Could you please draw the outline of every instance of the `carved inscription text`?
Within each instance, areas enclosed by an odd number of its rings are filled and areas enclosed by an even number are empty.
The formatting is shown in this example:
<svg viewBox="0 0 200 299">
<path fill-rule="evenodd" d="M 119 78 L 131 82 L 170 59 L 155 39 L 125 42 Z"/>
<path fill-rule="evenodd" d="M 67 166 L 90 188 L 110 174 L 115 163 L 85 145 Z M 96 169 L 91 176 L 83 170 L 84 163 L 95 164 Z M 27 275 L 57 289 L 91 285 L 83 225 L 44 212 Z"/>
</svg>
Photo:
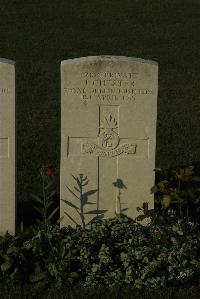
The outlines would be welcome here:
<svg viewBox="0 0 200 299">
<path fill-rule="evenodd" d="M 0 94 L 5 94 L 5 95 L 10 93 L 10 89 L 8 88 L 0 87 Z"/>
<path fill-rule="evenodd" d="M 127 102 L 131 102 L 135 100 L 136 96 L 143 95 L 148 95 L 153 93 L 152 89 L 144 88 L 136 88 L 136 81 L 138 77 L 138 73 L 107 72 L 98 73 L 90 72 L 82 72 L 81 75 L 81 86 L 77 87 L 73 86 L 64 87 L 64 93 L 67 95 L 73 94 L 78 95 L 85 104 L 91 101 L 96 101 L 99 103 L 115 103 L 118 101 Z"/>
</svg>

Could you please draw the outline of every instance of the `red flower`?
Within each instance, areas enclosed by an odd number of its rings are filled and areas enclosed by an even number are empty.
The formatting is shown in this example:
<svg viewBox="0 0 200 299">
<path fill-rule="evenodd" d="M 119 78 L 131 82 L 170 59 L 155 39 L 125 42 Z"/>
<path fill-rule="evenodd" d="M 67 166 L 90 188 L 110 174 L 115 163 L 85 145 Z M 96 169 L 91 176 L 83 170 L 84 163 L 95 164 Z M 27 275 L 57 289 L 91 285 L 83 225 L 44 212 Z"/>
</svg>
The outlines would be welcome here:
<svg viewBox="0 0 200 299">
<path fill-rule="evenodd" d="M 52 176 L 54 172 L 54 167 L 52 165 L 48 165 L 46 171 L 46 175 L 48 176 Z"/>
</svg>

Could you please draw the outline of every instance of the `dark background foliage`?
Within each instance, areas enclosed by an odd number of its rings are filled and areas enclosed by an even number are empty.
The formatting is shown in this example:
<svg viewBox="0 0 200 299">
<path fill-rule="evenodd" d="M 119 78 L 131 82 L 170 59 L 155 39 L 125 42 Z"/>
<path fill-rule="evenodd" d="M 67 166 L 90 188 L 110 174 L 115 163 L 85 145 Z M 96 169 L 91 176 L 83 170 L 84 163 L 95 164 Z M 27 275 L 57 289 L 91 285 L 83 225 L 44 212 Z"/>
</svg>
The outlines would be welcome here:
<svg viewBox="0 0 200 299">
<path fill-rule="evenodd" d="M 84 56 L 105 54 L 131 56 L 154 60 L 159 63 L 159 82 L 156 167 L 169 167 L 189 163 L 193 163 L 200 160 L 200 140 L 199 135 L 200 113 L 199 83 L 200 79 L 200 0 L 112 0 L 39 0 L 0 0 L 0 57 L 16 60 L 17 106 L 17 180 L 18 200 L 28 200 L 30 193 L 39 187 L 38 170 L 41 165 L 52 163 L 56 166 L 57 182 L 59 187 L 60 135 L 60 62 L 65 59 Z"/>
</svg>

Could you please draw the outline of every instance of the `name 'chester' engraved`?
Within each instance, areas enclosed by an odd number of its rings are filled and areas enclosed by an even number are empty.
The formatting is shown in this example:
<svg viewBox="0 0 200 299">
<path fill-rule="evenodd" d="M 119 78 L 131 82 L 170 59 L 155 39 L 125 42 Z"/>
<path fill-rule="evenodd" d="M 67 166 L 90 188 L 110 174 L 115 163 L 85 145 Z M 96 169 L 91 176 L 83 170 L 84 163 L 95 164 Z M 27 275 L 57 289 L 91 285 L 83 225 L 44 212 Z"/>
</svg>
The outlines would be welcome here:
<svg viewBox="0 0 200 299">
<path fill-rule="evenodd" d="M 119 101 L 126 102 L 131 102 L 136 100 L 136 96 L 153 94 L 153 90 L 146 88 L 136 88 L 136 82 L 138 77 L 138 73 L 104 72 L 106 73 L 83 72 L 85 73 L 81 73 L 81 86 L 74 86 L 64 87 L 64 94 L 66 95 L 73 94 L 78 96 L 83 102 L 85 104 L 90 101 L 105 102 L 115 102 Z"/>
</svg>

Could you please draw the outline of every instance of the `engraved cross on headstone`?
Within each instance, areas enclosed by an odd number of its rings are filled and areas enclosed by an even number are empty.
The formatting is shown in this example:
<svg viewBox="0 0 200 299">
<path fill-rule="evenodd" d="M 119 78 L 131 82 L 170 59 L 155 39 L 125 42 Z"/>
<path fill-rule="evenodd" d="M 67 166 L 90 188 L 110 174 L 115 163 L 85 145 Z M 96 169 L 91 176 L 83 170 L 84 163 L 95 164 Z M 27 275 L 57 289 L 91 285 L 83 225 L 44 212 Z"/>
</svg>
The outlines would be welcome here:
<svg viewBox="0 0 200 299">
<path fill-rule="evenodd" d="M 118 162 L 120 158 L 136 158 L 143 156 L 145 151 L 148 159 L 148 138 L 136 139 L 129 137 L 124 138 L 120 136 L 119 129 L 119 115 L 120 105 L 99 105 L 99 126 L 97 136 L 93 138 L 85 136 L 67 136 L 67 157 L 72 156 L 80 156 L 93 158 L 97 158 L 98 172 L 98 179 L 97 186 L 98 190 L 97 201 L 97 211 L 99 208 L 99 192 L 101 176 L 100 175 L 100 169 L 101 159 L 115 159 L 116 169 L 115 173 L 116 183 L 119 179 L 118 174 Z M 120 200 L 120 188 L 116 189 L 115 205 L 115 209 L 116 213 L 120 213 L 122 204 L 124 204 Z M 75 149 L 75 145 L 79 147 L 78 153 L 73 153 L 71 148 Z"/>
</svg>

